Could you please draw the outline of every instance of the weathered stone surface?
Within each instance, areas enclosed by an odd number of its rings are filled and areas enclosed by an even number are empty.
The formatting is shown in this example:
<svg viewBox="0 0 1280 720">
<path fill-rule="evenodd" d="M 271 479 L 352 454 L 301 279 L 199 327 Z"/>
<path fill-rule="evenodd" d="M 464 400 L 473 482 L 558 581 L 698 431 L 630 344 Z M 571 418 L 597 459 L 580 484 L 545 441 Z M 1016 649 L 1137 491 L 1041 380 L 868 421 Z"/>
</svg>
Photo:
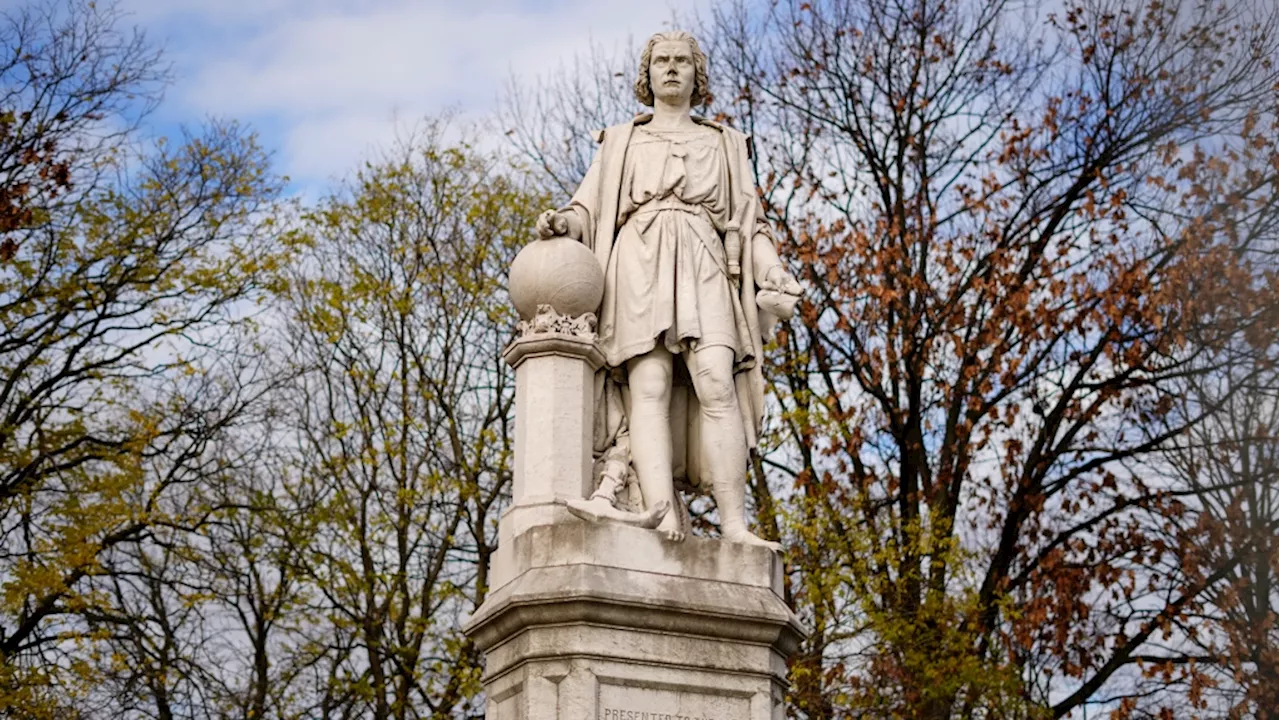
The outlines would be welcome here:
<svg viewBox="0 0 1280 720">
<path fill-rule="evenodd" d="M 618 470 L 600 475 L 602 489 L 589 502 L 570 505 L 581 518 L 653 526 L 671 541 L 687 537 L 691 523 L 674 493 L 677 480 L 709 490 L 716 502 L 724 539 L 781 550 L 778 543 L 753 534 L 745 519 L 745 481 L 750 451 L 760 436 L 764 409 L 763 346 L 774 318 L 789 316 L 804 289 L 780 261 L 754 185 L 749 136 L 731 128 L 690 114 L 709 85 L 705 55 L 692 34 L 674 31 L 653 35 L 645 45 L 635 86 L 637 100 L 654 110 L 602 131 L 591 168 L 565 208 L 545 212 L 538 221 L 538 234 L 551 241 L 582 240 L 604 272 L 601 307 L 591 309 L 598 322 L 598 341 L 611 372 L 600 377 L 603 399 L 617 398 L 616 407 L 598 417 L 603 456 Z M 625 491 L 629 516 L 608 511 Z M 543 252 L 537 244 L 523 253 Z M 568 266 L 547 272 L 569 273 Z M 565 282 L 558 274 L 547 282 Z"/>
<path fill-rule="evenodd" d="M 576 240 L 565 237 L 552 237 L 532 242 L 522 249 L 513 262 L 508 275 L 509 294 L 521 318 L 527 321 L 533 318 L 540 305 L 549 305 L 560 315 L 575 316 L 593 312 L 599 307 L 604 287 L 604 275 L 593 253 Z"/>
<path fill-rule="evenodd" d="M 516 405 L 513 503 L 517 506 L 550 502 L 557 498 L 582 498 L 592 491 L 594 483 L 591 470 L 592 456 L 593 373 L 603 360 L 593 338 L 552 332 L 526 335 L 512 342 L 503 355 L 516 370 Z"/>
<path fill-rule="evenodd" d="M 673 543 L 646 529 L 589 523 L 548 512 L 543 516 L 549 524 L 534 524 L 501 538 L 510 549 L 496 565 L 494 578 L 503 578 L 465 628 L 486 656 L 485 686 L 489 696 L 490 716 L 503 719 L 540 717 L 569 718 L 772 718 L 780 711 L 786 671 L 785 660 L 798 644 L 803 629 L 781 599 L 781 562 L 777 554 L 763 547 L 699 538 Z"/>
</svg>

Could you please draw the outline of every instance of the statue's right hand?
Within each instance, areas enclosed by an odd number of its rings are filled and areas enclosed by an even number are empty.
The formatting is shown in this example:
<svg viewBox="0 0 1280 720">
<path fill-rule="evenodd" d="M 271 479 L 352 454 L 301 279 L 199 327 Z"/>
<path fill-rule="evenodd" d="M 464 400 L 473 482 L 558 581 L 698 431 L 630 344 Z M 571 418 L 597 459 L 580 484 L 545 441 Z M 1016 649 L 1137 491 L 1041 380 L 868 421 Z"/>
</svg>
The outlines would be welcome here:
<svg viewBox="0 0 1280 720">
<path fill-rule="evenodd" d="M 547 210 L 540 214 L 536 223 L 536 227 L 539 237 L 543 239 L 548 239 L 554 237 L 567 235 L 569 230 L 569 224 L 566 218 L 556 210 Z"/>
</svg>

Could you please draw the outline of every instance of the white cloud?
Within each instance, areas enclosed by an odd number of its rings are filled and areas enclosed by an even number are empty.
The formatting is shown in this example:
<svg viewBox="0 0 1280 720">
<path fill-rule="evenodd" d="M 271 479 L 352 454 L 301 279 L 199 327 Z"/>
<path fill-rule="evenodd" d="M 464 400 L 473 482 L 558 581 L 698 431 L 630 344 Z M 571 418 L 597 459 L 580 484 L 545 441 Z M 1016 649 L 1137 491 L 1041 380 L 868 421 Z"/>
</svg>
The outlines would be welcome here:
<svg viewBox="0 0 1280 720">
<path fill-rule="evenodd" d="M 240 118 L 270 130 L 267 141 L 276 140 L 282 170 L 304 184 L 322 182 L 347 171 L 372 148 L 395 136 L 397 119 L 403 124 L 452 107 L 473 118 L 490 111 L 513 70 L 525 78 L 552 71 L 588 50 L 592 42 L 609 47 L 663 29 L 673 12 L 686 13 L 707 4 L 706 0 L 673 0 L 663 3 L 574 0 L 380 0 L 373 2 L 290 0 L 133 0 L 128 6 L 136 21 L 155 35 L 166 37 L 180 79 L 170 93 L 169 115 L 180 113 L 190 118 L 212 115 Z"/>
</svg>

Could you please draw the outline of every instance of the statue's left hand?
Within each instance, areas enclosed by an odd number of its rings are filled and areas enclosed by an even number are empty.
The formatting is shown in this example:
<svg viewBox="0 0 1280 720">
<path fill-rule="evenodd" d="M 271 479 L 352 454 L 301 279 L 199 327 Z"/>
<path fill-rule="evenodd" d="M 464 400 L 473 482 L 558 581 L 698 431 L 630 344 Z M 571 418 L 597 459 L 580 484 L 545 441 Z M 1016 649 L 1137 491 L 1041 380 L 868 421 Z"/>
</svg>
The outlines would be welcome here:
<svg viewBox="0 0 1280 720">
<path fill-rule="evenodd" d="M 759 282 L 759 288 L 766 290 L 772 290 L 794 296 L 800 296 L 803 291 L 803 287 L 782 265 L 776 265 L 768 269 Z"/>
</svg>

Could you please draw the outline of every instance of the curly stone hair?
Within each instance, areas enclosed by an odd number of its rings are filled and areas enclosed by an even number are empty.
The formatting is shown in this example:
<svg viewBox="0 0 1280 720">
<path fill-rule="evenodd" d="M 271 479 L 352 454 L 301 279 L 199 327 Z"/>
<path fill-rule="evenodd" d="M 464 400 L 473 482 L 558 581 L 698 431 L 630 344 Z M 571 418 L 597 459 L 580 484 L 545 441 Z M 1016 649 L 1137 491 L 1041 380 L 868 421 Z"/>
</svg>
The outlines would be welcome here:
<svg viewBox="0 0 1280 720">
<path fill-rule="evenodd" d="M 659 32 L 650 37 L 645 46 L 640 59 L 638 77 L 634 85 L 634 94 L 638 101 L 646 106 L 652 107 L 655 101 L 650 79 L 650 67 L 652 50 L 656 43 L 664 41 L 683 41 L 689 44 L 694 58 L 695 80 L 691 98 L 691 106 L 696 107 L 710 102 L 712 98 L 709 85 L 708 60 L 695 38 L 690 33 L 682 31 Z"/>
</svg>

